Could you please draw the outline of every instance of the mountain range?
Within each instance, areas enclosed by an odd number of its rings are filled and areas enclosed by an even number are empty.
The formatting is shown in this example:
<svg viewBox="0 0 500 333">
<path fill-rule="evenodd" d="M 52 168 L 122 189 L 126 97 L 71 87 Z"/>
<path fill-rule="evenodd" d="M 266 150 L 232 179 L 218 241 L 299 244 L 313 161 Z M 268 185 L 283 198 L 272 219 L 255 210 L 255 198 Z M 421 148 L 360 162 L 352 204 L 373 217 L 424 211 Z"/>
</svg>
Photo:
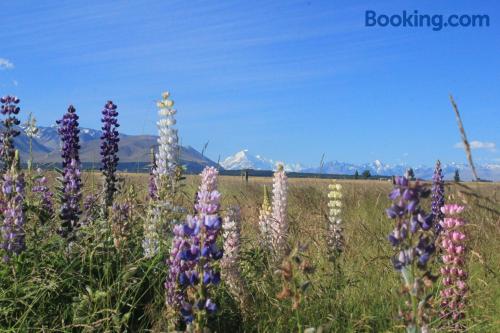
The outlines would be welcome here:
<svg viewBox="0 0 500 333">
<path fill-rule="evenodd" d="M 120 159 L 120 169 L 134 170 L 138 168 L 142 171 L 150 162 L 150 148 L 157 148 L 157 136 L 149 135 L 129 135 L 120 133 L 120 149 L 118 154 Z M 34 162 L 41 164 L 52 164 L 57 165 L 61 162 L 60 153 L 60 141 L 56 125 L 48 127 L 39 127 L 39 131 L 37 137 L 32 139 L 32 151 Z M 103 131 L 86 128 L 80 128 L 80 141 L 81 145 L 80 158 L 84 166 L 89 167 L 100 164 L 100 138 Z M 217 164 L 206 157 L 190 146 L 180 148 L 180 155 L 181 163 L 186 166 L 189 172 L 199 172 L 206 166 L 216 166 Z M 21 134 L 14 140 L 16 149 L 20 150 L 21 160 L 26 161 L 29 157 L 29 138 L 26 134 L 22 125 L 20 129 Z"/>
<path fill-rule="evenodd" d="M 286 171 L 294 172 L 309 173 L 337 174 L 342 175 L 353 175 L 357 170 L 360 174 L 366 170 L 370 171 L 371 175 L 390 176 L 395 175 L 404 175 L 407 170 L 411 167 L 414 171 L 417 178 L 426 179 L 431 179 L 434 171 L 434 166 L 428 166 L 422 165 L 412 166 L 405 164 L 387 164 L 377 160 L 369 163 L 357 164 L 335 161 L 325 162 L 322 167 L 310 167 L 299 164 L 293 164 L 285 163 L 266 158 L 259 155 L 253 155 L 247 150 L 242 150 L 233 155 L 226 158 L 221 164 L 224 169 L 229 170 L 251 169 L 256 170 L 275 170 L 278 163 L 283 165 Z M 443 163 L 442 167 L 444 178 L 449 180 L 453 179 L 454 173 L 458 169 L 461 178 L 465 180 L 473 179 L 470 170 L 467 164 L 457 163 Z M 500 164 L 482 164 L 476 166 L 479 177 L 487 180 L 500 181 Z"/>
<path fill-rule="evenodd" d="M 405 174 L 406 170 L 412 167 L 417 177 L 423 179 L 431 179 L 434 171 L 434 166 L 398 164 L 387 164 L 377 160 L 368 163 L 356 164 L 337 161 L 327 161 L 320 167 L 312 167 L 297 163 L 287 163 L 252 154 L 247 150 L 242 150 L 222 161 L 219 167 L 228 170 L 242 170 L 246 169 L 261 170 L 275 170 L 278 164 L 282 164 L 287 172 L 326 174 L 353 175 L 357 170 L 360 174 L 367 169 L 373 175 L 388 176 Z M 150 149 L 157 147 L 157 136 L 151 135 L 129 135 L 120 133 L 120 149 L 118 154 L 120 158 L 120 170 L 145 171 L 150 161 Z M 32 152 L 35 163 L 50 165 L 60 165 L 60 141 L 56 125 L 48 127 L 40 127 L 37 137 L 32 139 Z M 100 162 L 100 138 L 103 131 L 87 128 L 80 128 L 80 141 L 81 145 L 80 158 L 85 167 L 97 167 Z M 188 172 L 198 173 L 206 166 L 217 166 L 217 164 L 190 146 L 181 146 L 180 158 L 182 164 L 186 166 Z M 462 179 L 467 180 L 473 179 L 469 168 L 466 164 L 452 162 L 442 164 L 443 172 L 445 179 L 452 179 L 457 168 Z M 495 181 L 500 181 L 500 164 L 481 164 L 476 166 L 480 178 Z M 25 162 L 29 156 L 29 139 L 21 125 L 20 130 L 21 134 L 15 139 L 15 147 L 20 151 L 21 159 Z"/>
</svg>

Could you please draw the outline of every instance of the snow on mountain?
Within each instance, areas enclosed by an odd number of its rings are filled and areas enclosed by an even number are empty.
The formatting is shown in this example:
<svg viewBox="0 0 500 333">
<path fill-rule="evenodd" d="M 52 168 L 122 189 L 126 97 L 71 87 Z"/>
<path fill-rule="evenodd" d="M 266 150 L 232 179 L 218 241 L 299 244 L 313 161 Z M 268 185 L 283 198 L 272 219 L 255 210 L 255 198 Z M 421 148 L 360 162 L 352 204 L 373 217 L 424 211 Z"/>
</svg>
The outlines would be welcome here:
<svg viewBox="0 0 500 333">
<path fill-rule="evenodd" d="M 329 161 L 324 163 L 322 167 L 305 167 L 300 164 L 292 164 L 275 161 L 263 157 L 259 155 L 251 155 L 247 150 L 243 150 L 225 159 L 221 164 L 223 168 L 230 170 L 252 169 L 257 170 L 275 170 L 278 163 L 285 165 L 285 170 L 296 172 L 334 174 L 353 175 L 357 170 L 360 175 L 363 171 L 368 170 L 373 175 L 387 176 L 398 175 L 404 175 L 407 170 L 412 167 L 417 178 L 424 179 L 431 179 L 434 171 L 434 166 L 426 166 L 424 165 L 412 166 L 405 164 L 386 164 L 379 160 L 368 163 L 360 164 L 356 164 L 337 161 Z M 442 164 L 444 178 L 450 180 L 454 177 L 455 170 L 459 170 L 460 175 L 462 180 L 472 180 L 472 175 L 470 169 L 467 164 L 453 163 Z M 500 164 L 482 164 L 476 166 L 479 177 L 486 180 L 500 181 Z"/>
<path fill-rule="evenodd" d="M 286 171 L 291 172 L 299 172 L 304 168 L 299 164 L 287 164 L 283 162 L 265 158 L 260 155 L 251 155 L 247 149 L 240 151 L 233 155 L 228 157 L 222 162 L 220 163 L 223 168 L 227 170 L 241 170 L 245 169 L 262 170 L 275 170 L 279 164 L 283 164 Z"/>
</svg>

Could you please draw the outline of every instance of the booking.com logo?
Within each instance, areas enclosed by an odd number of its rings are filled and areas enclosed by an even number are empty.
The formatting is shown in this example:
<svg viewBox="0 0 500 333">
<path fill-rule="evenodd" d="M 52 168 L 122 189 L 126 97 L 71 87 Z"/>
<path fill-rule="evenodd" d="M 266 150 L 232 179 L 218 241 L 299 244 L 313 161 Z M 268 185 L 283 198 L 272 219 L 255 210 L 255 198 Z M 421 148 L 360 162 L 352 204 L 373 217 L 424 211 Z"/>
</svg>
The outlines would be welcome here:
<svg viewBox="0 0 500 333">
<path fill-rule="evenodd" d="M 414 10 L 412 14 L 405 10 L 400 14 L 386 15 L 388 14 L 378 14 L 372 10 L 367 10 L 365 13 L 365 27 L 373 27 L 377 26 L 384 27 L 388 26 L 397 27 L 432 27 L 432 31 L 439 31 L 446 27 L 489 27 L 490 21 L 489 15 L 482 14 L 466 15 L 456 15 L 458 14 L 446 15 L 436 14 L 432 15 L 424 14 L 419 14 L 418 10 Z"/>
</svg>

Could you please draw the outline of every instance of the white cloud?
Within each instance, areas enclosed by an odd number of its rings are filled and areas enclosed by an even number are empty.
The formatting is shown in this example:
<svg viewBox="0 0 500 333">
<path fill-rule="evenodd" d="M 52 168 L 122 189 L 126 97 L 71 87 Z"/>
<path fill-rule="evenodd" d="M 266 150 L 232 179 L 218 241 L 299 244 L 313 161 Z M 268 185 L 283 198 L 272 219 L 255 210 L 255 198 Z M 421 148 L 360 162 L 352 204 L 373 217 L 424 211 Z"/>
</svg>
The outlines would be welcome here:
<svg viewBox="0 0 500 333">
<path fill-rule="evenodd" d="M 0 69 L 10 69 L 14 68 L 14 64 L 10 61 L 9 60 L 4 58 L 0 58 Z"/>
<path fill-rule="evenodd" d="M 484 142 L 473 140 L 475 141 L 471 141 L 470 144 L 471 149 L 484 149 L 494 151 L 496 150 L 496 144 L 493 142 Z M 454 145 L 455 148 L 464 148 L 464 146 L 462 142 L 459 142 Z"/>
</svg>

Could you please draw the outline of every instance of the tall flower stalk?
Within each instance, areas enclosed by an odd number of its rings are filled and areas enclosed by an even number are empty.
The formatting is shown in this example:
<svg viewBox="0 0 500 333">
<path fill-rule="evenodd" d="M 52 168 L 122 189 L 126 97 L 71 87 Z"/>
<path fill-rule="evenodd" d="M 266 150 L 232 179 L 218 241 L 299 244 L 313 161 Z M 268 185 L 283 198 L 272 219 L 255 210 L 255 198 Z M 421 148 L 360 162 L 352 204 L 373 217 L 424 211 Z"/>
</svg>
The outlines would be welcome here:
<svg viewBox="0 0 500 333">
<path fill-rule="evenodd" d="M 79 134 L 80 132 L 78 119 L 80 117 L 76 114 L 76 110 L 71 104 L 65 114 L 64 114 L 62 119 L 56 122 L 58 126 L 58 131 L 62 145 L 61 149 L 62 165 L 63 169 L 70 164 L 74 159 L 79 165 L 80 161 L 79 155 L 80 143 Z"/>
<path fill-rule="evenodd" d="M 220 282 L 220 273 L 216 263 L 222 257 L 223 251 L 216 244 L 221 228 L 221 219 L 218 214 L 220 203 L 220 194 L 217 190 L 217 179 L 218 171 L 213 167 L 206 167 L 201 174 L 202 181 L 198 193 L 198 200 L 195 206 L 197 214 L 193 216 L 188 216 L 186 222 L 182 226 L 182 231 L 178 225 L 174 228 L 176 237 L 171 250 L 171 256 L 169 262 L 171 267 L 167 281 L 167 301 L 169 305 L 174 306 L 179 303 L 180 312 L 185 322 L 194 325 L 194 330 L 202 332 L 207 323 L 208 314 L 215 312 L 217 308 L 211 297 L 210 287 Z M 173 285 L 172 280 L 177 280 L 177 289 Z"/>
<path fill-rule="evenodd" d="M 106 207 L 110 207 L 113 203 L 113 199 L 114 195 L 117 190 L 116 185 L 117 180 L 116 173 L 119 159 L 118 154 L 119 133 L 117 129 L 119 125 L 117 118 L 118 112 L 116 111 L 117 107 L 112 101 L 108 101 L 105 105 L 102 114 L 102 119 L 103 127 L 102 125 L 101 145 L 102 171 L 105 178 L 105 201 Z"/>
<path fill-rule="evenodd" d="M 25 232 L 24 228 L 26 223 L 24 206 L 25 192 L 25 188 L 24 175 L 19 172 L 15 162 L 14 162 L 9 170 L 3 175 L 2 192 L 4 203 L 2 210 L 2 216 L 3 220 L 1 226 L 2 242 L 1 247 L 4 252 L 3 259 L 6 263 L 15 255 L 19 255 L 25 248 Z M 15 151 L 14 155 L 18 155 L 18 151 Z"/>
<path fill-rule="evenodd" d="M 263 202 L 260 210 L 259 217 L 259 227 L 261 235 L 262 243 L 263 246 L 268 249 L 272 249 L 271 235 L 272 211 L 269 195 L 267 188 L 264 184 L 264 191 Z"/>
<path fill-rule="evenodd" d="M 176 173 L 178 165 L 178 155 L 179 151 L 178 140 L 178 130 L 174 127 L 176 123 L 175 114 L 178 112 L 173 108 L 174 104 L 173 100 L 169 99 L 170 93 L 165 91 L 162 95 L 162 100 L 157 103 L 159 118 L 157 123 L 159 136 L 158 141 L 159 146 L 157 155 L 156 156 L 156 171 L 160 192 L 164 190 L 171 192 L 175 192 L 176 182 Z"/>
<path fill-rule="evenodd" d="M 336 258 L 343 251 L 344 247 L 344 238 L 342 226 L 341 212 L 342 204 L 342 185 L 337 183 L 329 184 L 329 191 L 328 196 L 329 200 L 328 205 L 329 210 L 328 215 L 327 240 L 327 244 L 330 257 L 332 259 Z"/>
<path fill-rule="evenodd" d="M 434 278 L 428 268 L 427 264 L 435 251 L 433 229 L 433 214 L 426 214 L 420 204 L 421 199 L 428 196 L 429 192 L 418 182 L 410 182 L 406 177 L 396 177 L 395 186 L 388 197 L 394 202 L 387 212 L 388 217 L 394 221 L 394 230 L 387 236 L 395 251 L 392 261 L 395 269 L 401 274 L 403 285 L 402 291 L 403 301 L 400 314 L 406 327 L 407 332 L 418 333 L 428 331 L 428 325 L 430 321 L 429 306 L 428 302 Z"/>
<path fill-rule="evenodd" d="M 20 111 L 20 107 L 18 106 L 20 99 L 14 96 L 5 96 L 0 98 L 1 108 L 0 106 L 0 111 L 5 117 L 1 122 L 4 128 L 1 134 L 1 147 L 0 154 L 3 164 L 3 172 L 10 170 L 12 165 L 14 164 L 15 156 L 14 138 L 18 136 L 21 132 L 14 127 L 20 124 L 20 120 L 16 117 Z"/>
<path fill-rule="evenodd" d="M 37 215 L 41 223 L 43 224 L 53 218 L 54 214 L 53 199 L 53 194 L 50 190 L 48 186 L 48 182 L 47 178 L 43 175 L 41 169 L 37 169 L 37 173 L 33 180 L 33 185 L 31 190 L 37 203 Z"/>
<path fill-rule="evenodd" d="M 270 230 L 271 230 L 271 240 L 273 249 L 276 255 L 282 255 L 286 249 L 287 243 L 288 224 L 287 215 L 287 199 L 288 183 L 286 174 L 284 170 L 283 165 L 279 165 L 277 170 L 274 174 L 273 182 L 272 215 Z M 281 258 L 275 258 L 278 260 Z"/>
<path fill-rule="evenodd" d="M 227 216 L 224 218 L 222 226 L 224 243 L 223 247 L 224 255 L 221 261 L 221 270 L 222 276 L 228 286 L 231 293 L 240 304 L 240 309 L 245 313 L 249 296 L 248 290 L 241 274 L 240 265 L 241 232 L 241 212 L 239 207 L 233 206 L 228 209 Z"/>
<path fill-rule="evenodd" d="M 63 170 L 60 178 L 59 197 L 61 206 L 59 216 L 61 220 L 61 226 L 59 232 L 61 236 L 71 241 L 75 239 L 78 226 L 79 228 L 81 211 L 80 204 L 82 195 L 81 190 L 81 180 L 79 150 L 80 148 L 79 139 L 78 116 L 74 107 L 70 106 L 61 120 L 57 121 L 58 129 L 62 144 L 61 153 Z"/>
<path fill-rule="evenodd" d="M 442 173 L 441 164 L 439 160 L 437 160 L 433 176 L 432 193 L 431 210 L 434 218 L 434 222 L 436 234 L 440 233 L 442 228 L 440 222 L 443 220 L 444 216 L 442 209 L 445 203 L 445 199 L 444 195 L 445 193 L 443 177 Z"/>
<path fill-rule="evenodd" d="M 464 231 L 464 227 L 466 223 L 459 215 L 464 210 L 463 206 L 446 204 L 440 209 L 445 216 L 441 223 L 443 230 L 440 245 L 443 251 L 442 259 L 443 263 L 441 269 L 443 289 L 440 293 L 441 299 L 441 318 L 447 320 L 452 331 L 465 331 L 465 326 L 461 321 L 465 316 L 465 310 L 468 290 L 466 264 L 467 247 L 466 245 L 467 237 Z"/>
</svg>

